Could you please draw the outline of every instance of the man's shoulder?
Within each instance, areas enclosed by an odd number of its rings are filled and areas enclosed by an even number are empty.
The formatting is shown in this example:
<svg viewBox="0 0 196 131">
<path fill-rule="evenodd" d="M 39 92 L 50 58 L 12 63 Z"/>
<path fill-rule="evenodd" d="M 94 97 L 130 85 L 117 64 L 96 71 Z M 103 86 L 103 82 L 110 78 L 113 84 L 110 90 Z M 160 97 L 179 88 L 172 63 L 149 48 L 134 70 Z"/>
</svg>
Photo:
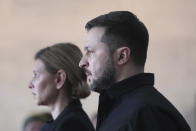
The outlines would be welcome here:
<svg viewBox="0 0 196 131">
<path fill-rule="evenodd" d="M 145 108 L 145 106 L 147 103 L 146 97 L 148 100 L 149 98 L 147 98 L 148 94 L 148 93 L 144 92 L 147 90 L 152 90 L 151 87 L 147 89 L 140 88 L 139 90 L 137 89 L 133 90 L 135 91 L 128 92 L 124 94 L 123 95 L 118 97 L 115 105 L 111 111 L 108 115 L 106 120 L 104 122 L 102 126 L 102 128 L 107 129 L 111 128 L 115 129 L 119 129 L 120 128 L 128 123 L 130 123 L 127 125 L 131 126 L 130 121 L 132 121 L 136 115 L 134 115 L 138 113 L 137 112 L 143 108 Z"/>
<path fill-rule="evenodd" d="M 129 128 L 134 128 L 136 124 L 135 122 L 139 122 L 139 124 L 143 123 L 138 121 L 140 119 L 144 120 L 144 123 L 148 121 L 150 118 L 155 121 L 165 122 L 163 121 L 166 120 L 176 123 L 175 122 L 176 119 L 180 122 L 177 124 L 181 123 L 186 126 L 186 122 L 184 119 L 174 106 L 159 92 L 153 87 L 143 87 L 135 90 L 131 92 L 126 93 L 125 95 L 121 96 L 120 101 L 113 109 L 109 114 L 103 125 L 104 130 L 105 129 L 114 128 L 112 129 Z"/>
</svg>

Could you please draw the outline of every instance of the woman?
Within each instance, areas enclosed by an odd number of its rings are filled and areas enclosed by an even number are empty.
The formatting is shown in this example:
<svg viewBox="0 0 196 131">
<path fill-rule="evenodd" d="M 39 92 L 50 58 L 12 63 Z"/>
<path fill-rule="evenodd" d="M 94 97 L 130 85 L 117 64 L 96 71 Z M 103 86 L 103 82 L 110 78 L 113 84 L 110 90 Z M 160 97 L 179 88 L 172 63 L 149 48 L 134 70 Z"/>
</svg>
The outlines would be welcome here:
<svg viewBox="0 0 196 131">
<path fill-rule="evenodd" d="M 34 76 L 29 86 L 36 101 L 37 105 L 44 105 L 50 108 L 53 120 L 46 123 L 42 129 L 42 131 L 94 131 L 93 126 L 89 118 L 82 108 L 79 98 L 85 98 L 90 95 L 90 90 L 87 85 L 86 81 L 86 77 L 84 73 L 78 66 L 80 60 L 82 56 L 80 49 L 76 46 L 70 43 L 59 43 L 52 46 L 44 48 L 37 52 L 35 56 L 35 63 L 33 72 Z"/>
</svg>

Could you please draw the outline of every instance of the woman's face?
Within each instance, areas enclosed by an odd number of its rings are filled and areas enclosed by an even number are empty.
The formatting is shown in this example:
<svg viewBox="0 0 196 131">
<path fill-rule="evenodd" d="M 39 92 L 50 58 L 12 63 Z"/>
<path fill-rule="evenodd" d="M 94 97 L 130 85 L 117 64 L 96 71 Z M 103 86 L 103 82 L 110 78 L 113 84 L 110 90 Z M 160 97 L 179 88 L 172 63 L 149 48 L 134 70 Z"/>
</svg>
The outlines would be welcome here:
<svg viewBox="0 0 196 131">
<path fill-rule="evenodd" d="M 32 91 L 32 93 L 36 102 L 37 105 L 49 105 L 54 103 L 56 99 L 58 92 L 57 88 L 56 90 L 56 85 L 57 81 L 55 77 L 55 75 L 50 74 L 46 69 L 45 64 L 39 59 L 38 58 L 35 62 L 34 68 L 33 72 L 34 76 L 31 82 L 30 83 L 29 87 Z"/>
</svg>

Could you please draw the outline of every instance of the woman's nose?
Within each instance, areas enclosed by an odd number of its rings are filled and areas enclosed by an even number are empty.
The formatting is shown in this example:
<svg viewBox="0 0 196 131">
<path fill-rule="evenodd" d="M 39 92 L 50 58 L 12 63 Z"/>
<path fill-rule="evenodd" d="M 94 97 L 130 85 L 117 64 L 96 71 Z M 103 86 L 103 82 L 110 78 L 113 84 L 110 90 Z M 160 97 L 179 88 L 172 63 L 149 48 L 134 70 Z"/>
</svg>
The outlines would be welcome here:
<svg viewBox="0 0 196 131">
<path fill-rule="evenodd" d="M 31 83 L 30 81 L 29 88 L 30 89 L 34 88 L 33 83 L 32 85 L 32 81 Z"/>
</svg>

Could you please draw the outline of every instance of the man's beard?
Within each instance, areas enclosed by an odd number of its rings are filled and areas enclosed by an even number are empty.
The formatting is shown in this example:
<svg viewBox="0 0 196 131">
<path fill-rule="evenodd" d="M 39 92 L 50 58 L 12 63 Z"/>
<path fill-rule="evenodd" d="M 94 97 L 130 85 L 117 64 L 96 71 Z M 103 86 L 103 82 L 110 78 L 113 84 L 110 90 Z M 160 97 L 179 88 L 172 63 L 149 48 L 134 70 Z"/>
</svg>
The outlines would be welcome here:
<svg viewBox="0 0 196 131">
<path fill-rule="evenodd" d="M 109 88 L 115 81 L 115 74 L 116 76 L 115 69 L 113 59 L 108 59 L 107 63 L 106 61 L 106 66 L 103 72 L 98 78 L 99 79 L 94 80 L 92 84 L 90 85 L 91 89 L 92 90 L 97 92 L 101 92 L 101 90 Z"/>
</svg>

